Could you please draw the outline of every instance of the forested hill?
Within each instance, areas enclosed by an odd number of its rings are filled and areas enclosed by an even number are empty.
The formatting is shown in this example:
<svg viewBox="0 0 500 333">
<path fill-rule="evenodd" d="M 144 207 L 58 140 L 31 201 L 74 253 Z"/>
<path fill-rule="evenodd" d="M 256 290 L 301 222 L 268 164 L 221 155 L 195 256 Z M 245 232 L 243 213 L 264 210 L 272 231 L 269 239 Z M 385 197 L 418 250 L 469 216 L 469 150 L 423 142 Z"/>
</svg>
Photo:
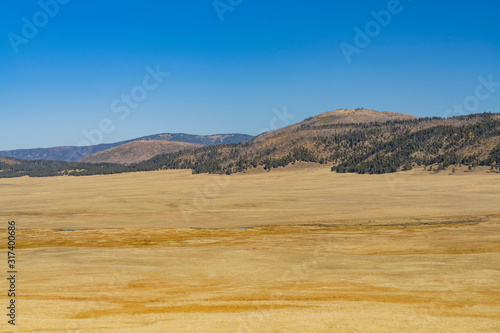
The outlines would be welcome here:
<svg viewBox="0 0 500 333">
<path fill-rule="evenodd" d="M 161 155 L 135 166 L 141 170 L 160 168 L 191 168 L 196 173 L 235 173 L 261 165 L 268 170 L 287 165 L 296 161 L 312 162 L 332 165 L 332 171 L 360 173 L 389 173 L 425 165 L 434 165 L 441 170 L 453 164 L 476 165 L 500 165 L 500 114 L 487 113 L 449 118 L 418 118 L 404 115 L 392 114 L 395 119 L 385 121 L 349 122 L 349 118 L 344 118 L 345 110 L 341 110 L 336 114 L 330 112 L 326 120 L 324 114 L 276 131 L 265 133 L 246 143 L 235 145 L 204 147 L 193 152 Z M 356 119 L 361 119 L 364 113 L 375 112 L 370 110 L 348 110 L 353 112 Z M 344 119 L 338 121 L 337 114 Z"/>
<path fill-rule="evenodd" d="M 487 165 L 495 169 L 500 168 L 500 115 L 496 113 L 487 113 L 447 118 L 421 118 L 393 113 L 379 113 L 369 110 L 359 109 L 357 110 L 339 110 L 307 119 L 300 123 L 260 135 L 252 140 L 244 143 L 209 146 L 156 156 L 148 160 L 126 166 L 113 164 L 65 164 L 61 162 L 33 161 L 16 161 L 20 163 L 3 163 L 0 159 L 0 176 L 7 177 L 26 175 L 34 176 L 67 174 L 72 175 L 86 175 L 166 169 L 192 169 L 194 173 L 223 173 L 230 174 L 261 166 L 268 170 L 287 165 L 296 161 L 304 161 L 331 165 L 333 172 L 376 173 L 386 173 L 432 165 L 436 171 L 445 169 L 452 165 L 464 165 L 468 166 Z"/>
</svg>

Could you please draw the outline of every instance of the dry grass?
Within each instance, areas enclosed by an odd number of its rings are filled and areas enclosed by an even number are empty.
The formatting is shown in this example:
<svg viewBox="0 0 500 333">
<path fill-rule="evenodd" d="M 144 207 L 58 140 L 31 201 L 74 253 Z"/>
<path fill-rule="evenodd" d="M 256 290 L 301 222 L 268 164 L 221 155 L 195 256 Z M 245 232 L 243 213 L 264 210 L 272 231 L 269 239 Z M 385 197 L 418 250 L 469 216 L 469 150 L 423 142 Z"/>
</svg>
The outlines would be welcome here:
<svg viewBox="0 0 500 333">
<path fill-rule="evenodd" d="M 500 177 L 496 174 L 430 175 L 418 172 L 383 176 L 338 175 L 318 168 L 297 168 L 270 173 L 226 177 L 194 176 L 184 172 L 158 172 L 105 176 L 2 180 L 0 206 L 3 220 L 15 219 L 18 224 L 18 331 L 185 332 L 384 332 L 476 331 L 493 332 L 500 330 Z M 2 232 L 0 244 L 5 249 L 6 232 Z M 5 320 L 0 328 L 8 332 Z M 54 232 L 60 228 L 74 232 Z M 3 304 L 8 300 L 2 292 Z"/>
<path fill-rule="evenodd" d="M 1 181 L 0 218 L 19 220 L 20 228 L 79 229 L 124 228 L 129 227 L 183 228 L 187 227 L 210 228 L 225 228 L 276 225 L 304 225 L 395 224 L 415 222 L 474 220 L 479 221 L 499 212 L 500 174 L 463 174 L 452 176 L 443 173 L 435 175 L 419 171 L 386 175 L 365 175 L 335 174 L 326 169 L 306 168 L 256 174 L 241 174 L 230 176 L 202 175 L 191 175 L 189 171 L 169 171 L 114 175 L 108 176 L 5 179 Z"/>
</svg>

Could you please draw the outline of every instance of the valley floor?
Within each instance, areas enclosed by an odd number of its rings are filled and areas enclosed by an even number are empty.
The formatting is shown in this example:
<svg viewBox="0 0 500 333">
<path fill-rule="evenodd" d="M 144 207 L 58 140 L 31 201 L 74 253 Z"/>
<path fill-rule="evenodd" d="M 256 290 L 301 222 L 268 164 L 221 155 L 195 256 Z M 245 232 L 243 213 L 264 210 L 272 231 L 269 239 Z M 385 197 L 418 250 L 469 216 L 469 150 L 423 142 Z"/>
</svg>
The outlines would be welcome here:
<svg viewBox="0 0 500 333">
<path fill-rule="evenodd" d="M 184 171 L 153 172 L 110 176 L 1 179 L 0 215 L 5 225 L 0 236 L 0 246 L 6 250 L 7 220 L 17 221 L 18 313 L 16 331 L 22 332 L 84 331 L 121 332 L 423 332 L 500 332 L 500 174 L 489 174 L 431 175 L 421 171 L 383 175 L 334 174 L 323 168 L 299 168 L 272 172 L 228 176 L 193 175 Z M 7 280 L 0 284 L 0 302 L 7 305 Z M 12 331 L 4 317 L 0 331 Z"/>
</svg>

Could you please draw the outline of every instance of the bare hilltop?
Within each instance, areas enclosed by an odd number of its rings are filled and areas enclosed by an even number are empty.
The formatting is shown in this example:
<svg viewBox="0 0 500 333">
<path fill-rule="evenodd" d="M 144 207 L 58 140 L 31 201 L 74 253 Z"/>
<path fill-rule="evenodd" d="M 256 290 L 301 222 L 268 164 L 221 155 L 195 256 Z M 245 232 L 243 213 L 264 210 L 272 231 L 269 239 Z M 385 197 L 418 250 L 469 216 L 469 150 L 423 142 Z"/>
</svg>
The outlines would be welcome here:
<svg viewBox="0 0 500 333">
<path fill-rule="evenodd" d="M 91 163 L 109 163 L 128 164 L 141 162 L 149 159 L 155 156 L 162 154 L 175 152 L 191 148 L 203 147 L 201 144 L 156 140 L 144 141 L 136 141 L 128 143 L 115 147 L 85 157 L 80 161 Z"/>
</svg>

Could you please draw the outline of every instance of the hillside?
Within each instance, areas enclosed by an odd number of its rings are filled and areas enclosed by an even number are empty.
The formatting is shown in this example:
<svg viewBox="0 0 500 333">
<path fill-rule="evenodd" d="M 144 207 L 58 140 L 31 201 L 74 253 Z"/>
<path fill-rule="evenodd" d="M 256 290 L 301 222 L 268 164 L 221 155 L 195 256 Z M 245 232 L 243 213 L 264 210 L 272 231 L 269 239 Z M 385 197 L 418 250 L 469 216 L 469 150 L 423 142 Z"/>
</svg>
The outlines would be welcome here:
<svg viewBox="0 0 500 333">
<path fill-rule="evenodd" d="M 500 169 L 500 115 L 493 113 L 476 114 L 449 118 L 419 118 L 408 115 L 362 109 L 355 110 L 340 110 L 319 115 L 287 127 L 262 134 L 250 141 L 244 143 L 215 145 L 157 155 L 148 160 L 126 166 L 114 164 L 69 164 L 40 162 L 24 162 L 19 165 L 9 165 L 0 163 L 1 177 L 32 176 L 69 174 L 70 175 L 85 175 L 156 170 L 163 169 L 192 169 L 194 173 L 220 173 L 231 174 L 262 166 L 267 170 L 285 166 L 300 161 L 329 165 L 335 172 L 363 173 L 378 174 L 409 170 L 416 167 L 430 167 L 428 171 L 438 172 L 452 166 L 465 166 L 472 170 L 479 165 L 488 166 L 495 171 Z"/>
<path fill-rule="evenodd" d="M 0 156 L 0 163 L 3 163 L 7 165 L 14 165 L 22 163 L 14 159 L 7 158 Z"/>
<path fill-rule="evenodd" d="M 273 131 L 264 133 L 255 138 L 253 146 L 248 152 L 253 155 L 260 155 L 264 154 L 269 155 L 274 157 L 284 155 L 279 152 L 289 153 L 295 147 L 306 148 L 316 150 L 316 146 L 314 143 L 316 136 L 327 136 L 344 133 L 352 128 L 359 127 L 371 127 L 377 124 L 393 121 L 415 120 L 419 118 L 412 115 L 390 112 L 382 112 L 364 109 L 354 109 L 350 110 L 340 109 L 341 110 L 332 111 L 308 118 L 301 122 Z M 269 149 L 275 151 L 271 154 L 265 154 Z"/>
<path fill-rule="evenodd" d="M 0 151 L 0 156 L 9 157 L 26 160 L 51 160 L 71 162 L 76 162 L 81 160 L 87 156 L 132 142 L 141 141 L 171 141 L 189 143 L 201 145 L 233 144 L 248 141 L 254 137 L 244 134 L 227 134 L 205 135 L 193 135 L 181 133 L 165 133 L 163 134 L 157 134 L 119 142 L 87 146 L 66 146 L 47 148 L 24 149 L 4 151 Z"/>
<path fill-rule="evenodd" d="M 112 148 L 85 157 L 80 161 L 90 163 L 107 163 L 128 164 L 141 162 L 161 154 L 176 152 L 181 150 L 201 147 L 202 145 L 193 143 L 153 140 L 147 141 L 136 141 L 132 142 Z"/>
<path fill-rule="evenodd" d="M 448 118 L 419 118 L 409 115 L 358 109 L 356 110 L 340 110 L 323 114 L 307 119 L 302 122 L 271 132 L 263 133 L 250 142 L 236 145 L 205 147 L 200 149 L 193 154 L 177 155 L 162 155 L 141 163 L 137 167 L 144 170 L 156 167 L 193 169 L 195 173 L 209 172 L 230 174 L 243 171 L 261 165 L 269 170 L 298 161 L 313 162 L 332 165 L 332 171 L 341 172 L 370 173 L 384 173 L 410 169 L 414 167 L 435 165 L 435 169 L 441 170 L 453 164 L 472 166 L 485 165 L 497 167 L 500 163 L 500 115 L 488 113 Z"/>
</svg>

